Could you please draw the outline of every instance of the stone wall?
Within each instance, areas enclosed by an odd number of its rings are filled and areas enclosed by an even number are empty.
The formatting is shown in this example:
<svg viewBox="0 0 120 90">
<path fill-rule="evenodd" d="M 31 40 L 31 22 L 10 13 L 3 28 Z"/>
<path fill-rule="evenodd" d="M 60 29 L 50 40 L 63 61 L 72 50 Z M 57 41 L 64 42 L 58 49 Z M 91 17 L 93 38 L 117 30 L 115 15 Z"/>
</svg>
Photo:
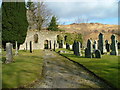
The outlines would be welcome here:
<svg viewBox="0 0 120 90">
<path fill-rule="evenodd" d="M 32 41 L 32 48 L 33 50 L 38 49 L 44 49 L 44 46 L 46 39 L 49 43 L 51 39 L 51 45 L 53 50 L 54 46 L 54 41 L 56 40 L 57 42 L 57 35 L 59 35 L 59 33 L 58 32 L 44 31 L 39 31 L 31 30 L 27 32 L 27 35 L 24 43 L 21 45 L 20 46 L 19 50 L 27 50 L 25 49 L 30 50 L 30 41 Z M 34 35 L 37 34 L 38 36 L 38 42 L 36 43 L 35 44 Z M 27 44 L 27 49 L 26 46 L 26 42 Z"/>
</svg>

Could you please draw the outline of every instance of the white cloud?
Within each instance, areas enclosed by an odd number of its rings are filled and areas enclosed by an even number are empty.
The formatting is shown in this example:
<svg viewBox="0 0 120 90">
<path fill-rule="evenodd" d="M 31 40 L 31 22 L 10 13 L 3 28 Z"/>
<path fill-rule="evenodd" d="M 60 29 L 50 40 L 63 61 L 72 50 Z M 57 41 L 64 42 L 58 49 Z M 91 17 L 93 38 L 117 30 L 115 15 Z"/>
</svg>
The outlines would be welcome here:
<svg viewBox="0 0 120 90">
<path fill-rule="evenodd" d="M 72 1 L 74 0 L 68 0 L 70 1 L 66 0 L 62 1 L 56 0 L 58 2 L 47 2 L 48 7 L 52 10 L 55 15 L 62 20 L 69 19 L 73 20 L 73 18 L 78 17 L 84 16 L 91 19 L 98 19 L 102 18 L 100 19 L 109 18 L 114 18 L 118 16 L 118 0 L 76 0 Z"/>
</svg>

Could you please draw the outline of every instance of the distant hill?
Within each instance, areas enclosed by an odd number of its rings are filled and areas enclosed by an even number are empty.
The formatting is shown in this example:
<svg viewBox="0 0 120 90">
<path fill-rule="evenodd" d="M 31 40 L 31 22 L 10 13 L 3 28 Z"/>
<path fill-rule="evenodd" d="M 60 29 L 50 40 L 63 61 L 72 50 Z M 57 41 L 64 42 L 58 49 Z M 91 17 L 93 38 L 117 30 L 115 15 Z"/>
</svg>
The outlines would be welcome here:
<svg viewBox="0 0 120 90">
<path fill-rule="evenodd" d="M 86 41 L 90 38 L 94 39 L 92 40 L 97 40 L 98 38 L 99 33 L 102 32 L 103 33 L 105 38 L 104 39 L 104 40 L 108 39 L 107 40 L 111 41 L 111 36 L 112 34 L 116 34 L 117 38 L 119 38 L 120 36 L 120 30 L 118 33 L 118 25 L 112 25 L 97 23 L 82 23 L 78 24 L 75 23 L 68 25 L 60 25 L 59 27 L 60 29 L 64 29 L 66 31 L 64 32 L 71 33 L 81 33 L 83 35 L 84 43 L 85 45 L 86 43 Z"/>
</svg>

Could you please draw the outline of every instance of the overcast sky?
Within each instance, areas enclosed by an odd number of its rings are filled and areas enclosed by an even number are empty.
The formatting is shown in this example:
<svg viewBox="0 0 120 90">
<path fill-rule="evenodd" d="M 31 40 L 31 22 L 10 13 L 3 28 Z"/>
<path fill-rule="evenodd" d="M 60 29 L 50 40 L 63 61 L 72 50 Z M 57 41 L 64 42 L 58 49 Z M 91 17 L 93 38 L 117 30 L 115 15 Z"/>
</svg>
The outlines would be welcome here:
<svg viewBox="0 0 120 90">
<path fill-rule="evenodd" d="M 99 22 L 97 23 L 112 24 L 118 24 L 118 1 L 120 0 L 46 0 L 46 1 L 44 0 L 47 6 L 53 13 L 55 15 L 58 17 L 59 23 L 64 24 L 62 23 L 66 24 L 70 24 L 75 22 L 75 19 L 80 18 L 90 19 L 89 20 L 89 22 L 95 22 L 93 23 Z M 24 0 L 26 1 L 28 0 Z"/>
</svg>

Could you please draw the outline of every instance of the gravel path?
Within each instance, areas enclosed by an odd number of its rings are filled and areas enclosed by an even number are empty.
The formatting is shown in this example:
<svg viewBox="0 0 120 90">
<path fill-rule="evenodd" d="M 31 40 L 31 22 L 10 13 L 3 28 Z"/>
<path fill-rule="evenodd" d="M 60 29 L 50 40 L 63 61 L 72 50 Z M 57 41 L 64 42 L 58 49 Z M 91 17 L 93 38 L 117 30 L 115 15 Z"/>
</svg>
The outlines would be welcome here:
<svg viewBox="0 0 120 90">
<path fill-rule="evenodd" d="M 97 79 L 92 75 L 91 75 L 81 67 L 77 65 L 63 57 L 52 51 L 47 50 L 45 51 L 44 62 L 43 77 L 41 81 L 42 82 L 40 82 L 33 87 L 36 88 L 101 88 L 105 87 L 107 88 L 108 86 L 99 80 Z"/>
</svg>

